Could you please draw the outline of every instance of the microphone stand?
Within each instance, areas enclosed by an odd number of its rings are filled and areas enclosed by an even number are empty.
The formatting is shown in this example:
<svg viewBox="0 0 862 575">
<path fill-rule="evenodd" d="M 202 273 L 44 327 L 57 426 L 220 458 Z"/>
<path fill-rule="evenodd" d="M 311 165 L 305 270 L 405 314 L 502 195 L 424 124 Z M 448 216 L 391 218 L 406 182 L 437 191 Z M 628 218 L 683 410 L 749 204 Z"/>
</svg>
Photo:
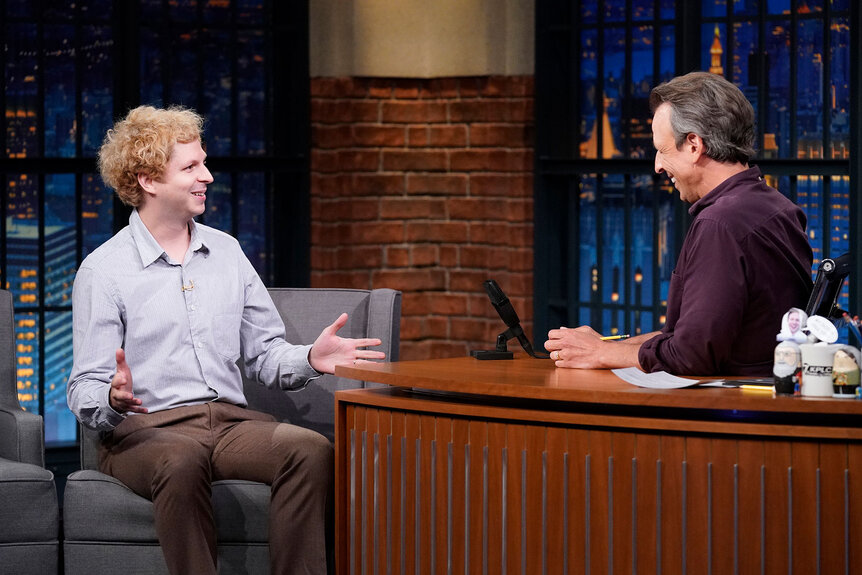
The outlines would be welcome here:
<svg viewBox="0 0 862 575">
<path fill-rule="evenodd" d="M 515 337 L 518 340 L 522 347 L 531 357 L 541 359 L 550 357 L 546 354 L 538 354 L 534 351 L 530 342 L 524 333 L 520 324 L 511 327 L 497 336 L 496 345 L 495 350 L 471 350 L 470 354 L 477 359 L 482 360 L 505 360 L 514 358 L 513 352 L 509 351 L 507 346 L 507 342 Z"/>
</svg>

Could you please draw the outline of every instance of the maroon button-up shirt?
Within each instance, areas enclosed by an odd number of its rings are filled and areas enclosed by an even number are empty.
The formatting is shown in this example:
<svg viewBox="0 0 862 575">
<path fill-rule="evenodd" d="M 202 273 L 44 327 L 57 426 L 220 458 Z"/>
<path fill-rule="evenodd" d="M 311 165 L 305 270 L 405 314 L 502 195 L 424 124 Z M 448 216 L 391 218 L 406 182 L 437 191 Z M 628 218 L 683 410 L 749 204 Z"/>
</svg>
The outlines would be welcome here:
<svg viewBox="0 0 862 575">
<path fill-rule="evenodd" d="M 676 374 L 701 375 L 769 375 L 772 371 L 773 354 L 783 314 L 791 307 L 805 308 L 811 289 L 812 251 L 805 232 L 806 218 L 801 209 L 763 181 L 759 168 L 752 167 L 729 178 L 691 206 L 689 212 L 694 218 L 683 244 L 669 287 L 666 323 L 660 334 L 644 343 L 639 350 L 639 361 L 645 372 L 664 371 Z"/>
</svg>

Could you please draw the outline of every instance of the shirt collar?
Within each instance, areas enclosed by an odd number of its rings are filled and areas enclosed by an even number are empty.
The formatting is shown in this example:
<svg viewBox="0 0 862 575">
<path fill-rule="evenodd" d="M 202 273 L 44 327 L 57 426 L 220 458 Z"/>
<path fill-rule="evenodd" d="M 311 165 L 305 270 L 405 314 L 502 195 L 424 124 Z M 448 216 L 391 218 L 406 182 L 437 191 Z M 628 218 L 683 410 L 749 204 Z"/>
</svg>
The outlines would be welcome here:
<svg viewBox="0 0 862 575">
<path fill-rule="evenodd" d="M 141 261 L 142 266 L 145 268 L 159 259 L 167 256 L 163 249 L 158 243 L 149 231 L 138 213 L 137 209 L 133 209 L 129 222 L 130 227 Z M 194 252 L 200 251 L 205 254 L 209 254 L 209 249 L 201 236 L 196 222 L 192 219 L 189 224 L 191 233 L 189 249 Z"/>
<path fill-rule="evenodd" d="M 209 253 L 209 248 L 203 237 L 199 232 L 198 224 L 194 220 L 190 220 L 190 244 L 189 249 L 193 252 L 200 252 L 206 255 Z"/>
<path fill-rule="evenodd" d="M 720 197 L 732 192 L 742 181 L 762 180 L 760 169 L 756 166 L 752 166 L 747 169 L 728 178 L 690 206 L 689 211 L 690 216 L 694 216 L 707 207 L 715 203 Z"/>
</svg>

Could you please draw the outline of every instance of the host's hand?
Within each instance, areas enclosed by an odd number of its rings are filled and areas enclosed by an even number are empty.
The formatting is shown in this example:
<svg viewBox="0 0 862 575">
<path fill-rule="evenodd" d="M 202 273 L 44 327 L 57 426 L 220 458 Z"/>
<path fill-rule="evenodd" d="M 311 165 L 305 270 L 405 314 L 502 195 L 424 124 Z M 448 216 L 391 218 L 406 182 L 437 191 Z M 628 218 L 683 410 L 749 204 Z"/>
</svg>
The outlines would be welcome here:
<svg viewBox="0 0 862 575">
<path fill-rule="evenodd" d="M 334 323 L 324 329 L 314 343 L 309 354 L 309 363 L 317 371 L 323 373 L 333 373 L 336 365 L 364 363 L 371 359 L 385 359 L 385 353 L 378 351 L 359 349 L 364 347 L 381 345 L 381 340 L 374 338 L 365 338 L 361 339 L 343 338 L 337 335 L 337 331 L 346 324 L 348 317 L 347 313 L 342 313 Z"/>
<path fill-rule="evenodd" d="M 544 345 L 545 349 L 550 352 L 551 359 L 555 360 L 555 365 L 559 367 L 580 368 L 587 369 L 600 367 L 598 363 L 598 353 L 602 346 L 608 343 L 601 341 L 601 335 L 589 326 L 581 326 L 573 329 L 563 327 L 549 331 L 548 338 Z"/>
<path fill-rule="evenodd" d="M 109 394 L 109 402 L 112 409 L 119 413 L 133 412 L 138 413 L 147 413 L 148 409 L 141 406 L 142 401 L 134 396 L 132 384 L 132 376 L 128 365 L 125 359 L 125 354 L 123 349 L 117 349 L 116 354 L 116 358 L 117 368 L 116 373 L 111 382 L 111 388 Z"/>
</svg>

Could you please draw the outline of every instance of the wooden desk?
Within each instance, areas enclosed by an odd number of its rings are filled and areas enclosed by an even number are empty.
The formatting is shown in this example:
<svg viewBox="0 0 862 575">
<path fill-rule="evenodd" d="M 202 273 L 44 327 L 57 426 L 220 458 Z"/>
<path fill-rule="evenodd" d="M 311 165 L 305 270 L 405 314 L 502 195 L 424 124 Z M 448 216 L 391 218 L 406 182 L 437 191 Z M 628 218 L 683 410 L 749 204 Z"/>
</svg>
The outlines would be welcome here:
<svg viewBox="0 0 862 575">
<path fill-rule="evenodd" d="M 336 536 L 338 573 L 633 573 L 768 573 L 862 573 L 862 401 L 781 397 L 764 392 L 729 389 L 646 390 L 624 383 L 610 372 L 556 369 L 550 360 L 479 361 L 472 358 L 450 359 L 338 367 L 336 375 L 393 386 L 336 392 Z"/>
</svg>

